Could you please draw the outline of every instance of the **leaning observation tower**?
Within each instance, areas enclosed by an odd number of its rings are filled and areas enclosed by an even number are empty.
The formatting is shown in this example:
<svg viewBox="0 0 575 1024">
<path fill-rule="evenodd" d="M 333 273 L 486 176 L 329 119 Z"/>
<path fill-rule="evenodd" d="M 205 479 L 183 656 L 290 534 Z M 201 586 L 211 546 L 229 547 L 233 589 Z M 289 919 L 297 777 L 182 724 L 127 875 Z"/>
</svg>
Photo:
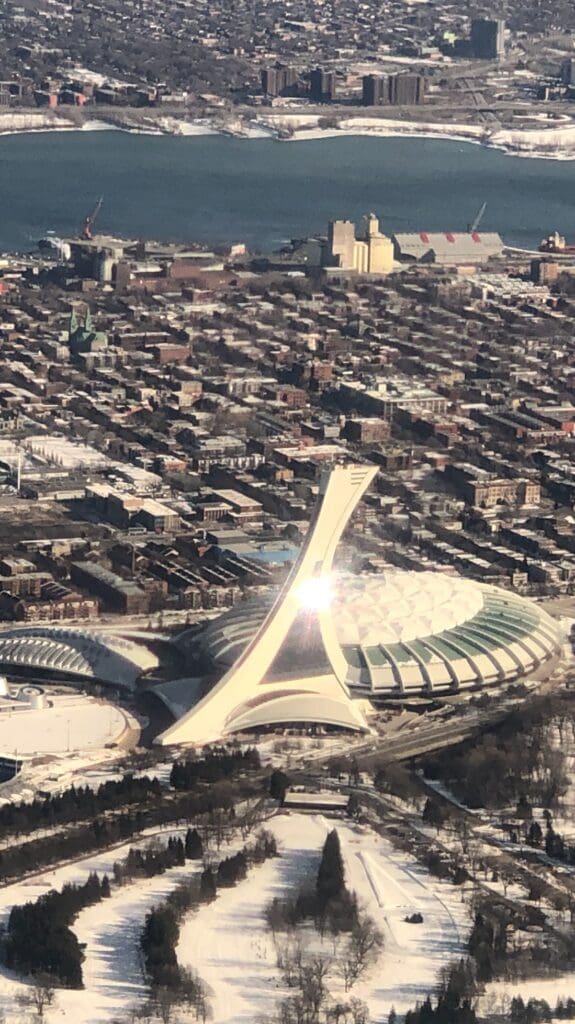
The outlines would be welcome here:
<svg viewBox="0 0 575 1024">
<path fill-rule="evenodd" d="M 378 471 L 376 466 L 357 464 L 341 465 L 337 464 L 322 476 L 319 497 L 305 542 L 289 576 L 255 635 L 214 688 L 193 708 L 157 738 L 160 744 L 203 743 L 236 732 L 260 726 L 296 722 L 311 722 L 361 731 L 369 728 L 357 701 L 352 701 L 345 679 L 347 666 L 336 636 L 330 611 L 332 566 L 336 547 L 357 504 Z M 301 657 L 293 659 L 287 652 L 299 649 Z M 302 646 L 309 651 L 309 659 L 302 650 Z"/>
</svg>

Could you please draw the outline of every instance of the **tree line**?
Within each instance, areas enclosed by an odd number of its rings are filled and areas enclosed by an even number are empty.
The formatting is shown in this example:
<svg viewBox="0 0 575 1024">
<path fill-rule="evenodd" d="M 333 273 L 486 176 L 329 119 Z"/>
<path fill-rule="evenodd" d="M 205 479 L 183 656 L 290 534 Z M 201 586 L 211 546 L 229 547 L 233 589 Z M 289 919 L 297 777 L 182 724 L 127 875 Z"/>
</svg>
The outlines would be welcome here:
<svg viewBox="0 0 575 1024">
<path fill-rule="evenodd" d="M 21 974 L 47 978 L 54 984 L 71 988 L 82 988 L 83 952 L 70 926 L 81 910 L 111 895 L 111 883 L 107 874 L 100 878 L 97 873 L 91 873 L 83 885 L 66 884 L 60 891 L 51 891 L 35 901 L 13 907 L 9 918 L 5 940 L 0 952 L 4 963 Z M 178 865 L 183 865 L 187 859 L 201 859 L 203 855 L 203 842 L 197 830 L 189 828 L 184 839 L 171 837 L 162 845 L 144 849 L 130 848 L 125 858 L 113 864 L 113 884 L 122 885 L 141 877 L 152 877 Z"/>
<path fill-rule="evenodd" d="M 195 1012 L 196 1017 L 205 1020 L 208 1012 L 206 990 L 196 975 L 186 970 L 178 963 L 177 948 L 180 932 L 180 922 L 185 914 L 216 897 L 218 886 L 230 887 L 245 878 L 250 865 L 262 863 L 267 859 L 278 855 L 277 844 L 273 834 L 262 829 L 256 837 L 254 843 L 243 847 L 240 851 L 221 860 L 216 867 L 206 866 L 200 876 L 175 888 L 161 905 L 153 908 L 146 916 L 140 942 L 143 955 L 146 976 L 150 985 L 152 1005 L 161 1004 L 165 1008 L 174 1004 L 184 1003 Z"/>
<path fill-rule="evenodd" d="M 531 998 L 525 1003 L 521 996 L 516 996 L 511 1001 L 509 1017 L 513 1024 L 541 1024 L 541 1022 L 550 1022 L 554 1020 L 575 1020 L 575 1000 L 570 997 L 566 1000 L 558 999 L 553 1009 L 546 1000 Z"/>
<path fill-rule="evenodd" d="M 468 942 L 468 950 L 475 963 L 478 982 L 485 984 L 496 978 L 510 974 L 515 969 L 526 964 L 532 974 L 534 962 L 552 964 L 556 958 L 565 958 L 569 950 L 570 939 L 567 935 L 564 940 L 543 933 L 539 942 L 534 938 L 527 950 L 517 950 L 509 942 L 510 935 L 515 931 L 531 931 L 542 928 L 545 924 L 545 914 L 538 908 L 525 905 L 512 907 L 504 903 L 485 902 L 477 909 Z"/>
<path fill-rule="evenodd" d="M 83 885 L 66 884 L 60 892 L 52 891 L 42 896 L 36 901 L 13 907 L 8 920 L 7 933 L 2 949 L 3 960 L 6 966 L 24 975 L 42 976 L 61 986 L 78 989 L 83 987 L 82 972 L 83 953 L 76 936 L 70 926 L 79 912 L 83 909 L 110 896 L 110 882 L 106 875 L 101 879 L 93 872 Z"/>
<path fill-rule="evenodd" d="M 144 805 L 161 795 L 161 785 L 157 778 L 139 777 L 128 774 L 119 780 L 109 780 L 96 788 L 71 786 L 59 794 L 45 796 L 29 802 L 8 803 L 0 808 L 0 837 L 28 834 L 38 829 L 79 822 L 130 805 Z"/>
<path fill-rule="evenodd" d="M 217 748 L 202 758 L 174 761 L 170 775 L 170 783 L 177 790 L 192 790 L 200 783 L 213 783 L 232 778 L 241 772 L 260 770 L 261 764 L 259 754 L 256 748 L 250 747 L 244 750 L 238 749 Z"/>
<path fill-rule="evenodd" d="M 496 728 L 428 759 L 424 763 L 424 771 L 427 778 L 440 779 L 467 807 L 497 809 L 516 804 L 520 799 L 529 799 L 548 808 L 555 807 L 566 790 L 568 780 L 565 755 L 556 741 L 557 728 L 564 729 L 565 722 L 572 713 L 563 703 L 541 697 L 530 705 L 511 714 Z"/>
<path fill-rule="evenodd" d="M 94 789 L 88 786 L 71 786 L 59 794 L 48 794 L 33 800 L 6 804 L 0 808 L 0 838 L 7 838 L 12 835 L 26 835 L 38 830 L 94 819 L 111 812 L 130 807 L 147 807 L 169 794 L 165 793 L 157 777 L 139 776 L 129 773 L 118 780 L 108 780 Z M 200 782 L 215 783 L 232 779 L 240 772 L 260 769 L 259 754 L 255 748 L 239 750 L 218 747 L 200 759 L 175 762 L 172 769 L 170 781 L 175 790 L 191 790 Z"/>
<path fill-rule="evenodd" d="M 228 782 L 216 783 L 204 792 L 192 795 L 188 793 L 169 794 L 169 799 L 163 794 L 140 808 L 109 818 L 98 817 L 92 821 L 70 828 L 67 832 L 42 837 L 14 846 L 3 847 L 0 851 L 0 881 L 14 880 L 32 871 L 38 871 L 65 860 L 77 858 L 122 842 L 150 827 L 159 827 L 177 822 L 206 816 L 213 817 L 215 829 L 220 825 L 219 811 L 229 817 L 234 814 L 234 804 L 237 800 L 250 798 L 257 794 L 257 790 L 245 780 L 232 785 Z"/>
<path fill-rule="evenodd" d="M 131 847 L 125 859 L 114 863 L 112 873 L 115 885 L 123 885 L 139 878 L 149 878 L 163 873 L 173 867 L 185 865 L 186 860 L 202 859 L 204 854 L 204 844 L 199 832 L 195 829 L 189 828 L 184 839 L 177 837 L 170 837 L 164 846 L 154 846 L 144 849 Z"/>
<path fill-rule="evenodd" d="M 545 832 L 537 820 L 533 819 L 525 829 L 525 841 L 535 849 L 543 849 L 548 857 L 575 866 L 575 844 L 570 843 L 564 838 L 563 834 L 555 830 L 551 813 L 547 810 L 544 814 L 545 822 Z"/>
</svg>

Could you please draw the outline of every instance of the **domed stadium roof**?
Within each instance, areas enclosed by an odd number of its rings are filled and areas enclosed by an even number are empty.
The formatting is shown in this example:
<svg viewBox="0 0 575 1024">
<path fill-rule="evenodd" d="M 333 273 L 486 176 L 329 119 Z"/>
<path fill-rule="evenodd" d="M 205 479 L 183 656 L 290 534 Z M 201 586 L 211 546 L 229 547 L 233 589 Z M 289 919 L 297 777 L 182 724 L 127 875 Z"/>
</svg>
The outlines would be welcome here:
<svg viewBox="0 0 575 1024">
<path fill-rule="evenodd" d="M 36 671 L 56 677 L 60 675 L 82 677 L 130 687 L 143 672 L 157 666 L 158 660 L 150 651 L 130 640 L 105 633 L 61 628 L 39 627 L 20 627 L 0 633 L 0 669 L 28 668 L 32 674 Z"/>
<path fill-rule="evenodd" d="M 409 572 L 390 567 L 384 574 L 355 576 L 344 574 L 334 577 L 330 608 L 336 639 L 346 662 L 346 684 L 352 692 L 366 696 L 386 696 L 460 690 L 517 680 L 532 674 L 557 653 L 561 643 L 556 623 L 537 605 L 504 590 L 436 572 Z M 241 603 L 210 624 L 199 640 L 199 653 L 220 672 L 227 670 L 238 658 L 263 621 L 276 596 L 272 593 Z M 306 617 L 303 613 L 280 663 L 272 667 L 272 674 L 281 679 L 287 664 L 296 670 L 305 652 L 309 670 L 315 658 L 318 670 L 325 666 L 325 655 L 317 629 L 306 633 Z"/>
</svg>

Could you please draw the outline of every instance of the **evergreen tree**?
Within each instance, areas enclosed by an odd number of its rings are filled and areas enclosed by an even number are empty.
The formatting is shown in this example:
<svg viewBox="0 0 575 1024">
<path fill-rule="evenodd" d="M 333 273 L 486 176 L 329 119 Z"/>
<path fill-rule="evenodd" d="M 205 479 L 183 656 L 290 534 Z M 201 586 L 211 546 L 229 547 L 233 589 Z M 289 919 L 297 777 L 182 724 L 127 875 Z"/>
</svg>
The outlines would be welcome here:
<svg viewBox="0 0 575 1024">
<path fill-rule="evenodd" d="M 186 859 L 199 860 L 203 859 L 203 841 L 197 829 L 188 829 L 186 834 L 185 843 L 185 853 Z"/>
<path fill-rule="evenodd" d="M 316 883 L 316 893 L 320 912 L 324 911 L 330 901 L 338 899 L 345 892 L 345 874 L 339 838 L 336 830 L 332 830 L 327 836 L 324 845 Z"/>
<path fill-rule="evenodd" d="M 532 819 L 532 807 L 529 801 L 525 795 L 521 795 L 517 803 L 516 812 L 516 816 L 523 819 Z"/>
<path fill-rule="evenodd" d="M 290 779 L 284 772 L 278 769 L 274 769 L 270 778 L 269 792 L 271 797 L 283 803 L 286 792 L 290 784 Z"/>
<path fill-rule="evenodd" d="M 527 840 L 528 844 L 534 847 L 539 847 L 542 841 L 543 835 L 541 827 L 537 821 L 532 821 L 527 833 Z"/>
<path fill-rule="evenodd" d="M 432 826 L 438 829 L 443 824 L 445 816 L 443 811 L 438 801 L 431 798 L 427 798 L 422 814 L 422 820 L 424 823 Z"/>
<path fill-rule="evenodd" d="M 208 867 L 202 872 L 200 884 L 200 892 L 202 900 L 207 902 L 216 897 L 216 885 L 212 869 Z"/>
</svg>

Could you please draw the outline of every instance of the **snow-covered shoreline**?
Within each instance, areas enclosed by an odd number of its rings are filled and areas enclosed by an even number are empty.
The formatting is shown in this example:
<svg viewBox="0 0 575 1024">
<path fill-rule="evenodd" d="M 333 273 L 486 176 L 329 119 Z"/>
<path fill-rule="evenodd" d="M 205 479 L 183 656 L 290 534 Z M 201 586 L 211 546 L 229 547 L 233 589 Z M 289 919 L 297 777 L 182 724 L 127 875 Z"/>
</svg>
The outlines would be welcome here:
<svg viewBox="0 0 575 1024">
<path fill-rule="evenodd" d="M 319 116 L 310 114 L 269 114 L 246 121 L 239 120 L 223 125 L 209 118 L 193 119 L 177 115 L 151 115 L 135 119 L 128 113 L 109 121 L 101 118 L 88 118 L 80 122 L 59 114 L 32 111 L 27 113 L 9 112 L 0 114 L 0 136 L 59 132 L 114 131 L 155 136 L 188 137 L 210 135 L 226 135 L 246 140 L 268 138 L 283 142 L 314 141 L 347 137 L 398 138 L 429 139 L 478 145 L 518 157 L 562 161 L 575 160 L 575 120 L 554 127 L 510 129 L 505 128 L 489 129 L 479 125 L 415 121 L 397 121 L 389 118 L 357 117 L 338 118 L 338 127 L 319 127 Z"/>
</svg>

